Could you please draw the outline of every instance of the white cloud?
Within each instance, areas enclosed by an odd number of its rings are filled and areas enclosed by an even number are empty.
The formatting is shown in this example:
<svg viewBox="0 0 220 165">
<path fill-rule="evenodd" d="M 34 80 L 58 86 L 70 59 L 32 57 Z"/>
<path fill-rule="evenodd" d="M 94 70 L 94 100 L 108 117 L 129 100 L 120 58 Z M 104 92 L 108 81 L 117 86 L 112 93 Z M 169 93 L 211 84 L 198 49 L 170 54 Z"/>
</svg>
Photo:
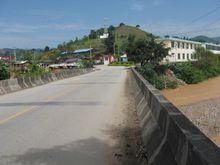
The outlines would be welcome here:
<svg viewBox="0 0 220 165">
<path fill-rule="evenodd" d="M 130 9 L 136 11 L 140 11 L 144 10 L 147 5 L 149 5 L 158 6 L 163 4 L 164 0 L 132 0 L 131 3 Z"/>
<path fill-rule="evenodd" d="M 142 0 L 132 0 L 131 4 L 130 9 L 136 11 L 141 11 L 145 8 L 144 1 Z"/>
</svg>

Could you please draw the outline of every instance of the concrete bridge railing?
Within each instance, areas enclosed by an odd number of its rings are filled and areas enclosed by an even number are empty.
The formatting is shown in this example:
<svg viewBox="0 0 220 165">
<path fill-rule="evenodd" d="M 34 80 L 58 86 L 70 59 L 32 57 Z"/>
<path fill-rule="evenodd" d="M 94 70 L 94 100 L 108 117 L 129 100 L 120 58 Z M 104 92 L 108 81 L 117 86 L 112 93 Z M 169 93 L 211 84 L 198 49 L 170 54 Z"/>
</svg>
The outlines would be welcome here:
<svg viewBox="0 0 220 165">
<path fill-rule="evenodd" d="M 140 120 L 142 135 L 143 142 L 146 148 L 147 160 L 148 163 L 141 162 L 141 164 L 158 165 L 220 165 L 220 149 L 209 139 L 186 117 L 173 105 L 156 89 L 149 83 L 134 69 L 132 69 L 133 75 L 130 82 L 133 87 L 135 94 L 135 99 L 137 104 L 138 116 Z"/>
<path fill-rule="evenodd" d="M 29 88 L 46 84 L 53 81 L 60 80 L 66 78 L 73 77 L 79 75 L 85 74 L 93 71 L 93 68 L 89 68 L 85 69 L 75 69 L 65 70 L 58 73 L 50 73 L 39 76 L 25 77 L 21 77 L 13 79 L 4 80 L 0 81 L 0 95 L 6 94 L 9 93 L 14 92 L 28 88 Z"/>
</svg>

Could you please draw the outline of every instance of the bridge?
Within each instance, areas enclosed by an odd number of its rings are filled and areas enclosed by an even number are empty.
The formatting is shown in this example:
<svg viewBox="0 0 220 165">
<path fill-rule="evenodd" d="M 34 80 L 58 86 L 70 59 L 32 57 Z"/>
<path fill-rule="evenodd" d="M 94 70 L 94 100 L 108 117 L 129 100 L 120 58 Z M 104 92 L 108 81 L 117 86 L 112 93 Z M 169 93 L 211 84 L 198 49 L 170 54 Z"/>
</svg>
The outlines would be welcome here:
<svg viewBox="0 0 220 165">
<path fill-rule="evenodd" d="M 4 81 L 0 83 L 0 130 L 0 165 L 7 165 L 84 165 L 125 164 L 180 165 L 217 165 L 220 161 L 220 149 L 213 143 L 202 133 L 175 107 L 170 103 L 152 86 L 140 75 L 133 69 L 129 69 L 122 67 L 99 67 L 99 70 L 94 71 L 90 70 L 71 70 L 64 73 L 56 74 L 51 74 L 39 77 L 26 78 Z"/>
</svg>

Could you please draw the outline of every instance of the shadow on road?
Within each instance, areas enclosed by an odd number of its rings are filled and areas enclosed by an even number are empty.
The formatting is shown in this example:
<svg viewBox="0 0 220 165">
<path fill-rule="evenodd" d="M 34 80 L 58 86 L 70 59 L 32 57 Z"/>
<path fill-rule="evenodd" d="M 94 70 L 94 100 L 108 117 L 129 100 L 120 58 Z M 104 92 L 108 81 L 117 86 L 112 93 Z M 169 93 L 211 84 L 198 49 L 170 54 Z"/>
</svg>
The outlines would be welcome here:
<svg viewBox="0 0 220 165">
<path fill-rule="evenodd" d="M 70 106 L 75 106 L 73 105 L 80 106 L 98 106 L 103 104 L 102 102 L 98 102 L 82 101 L 64 102 L 56 102 L 50 101 L 52 102 L 26 102 L 18 103 L 20 102 L 14 103 L 0 103 L 0 107 L 8 107 L 15 106 L 13 107 L 20 106 L 65 106 L 63 105 L 67 106 L 69 105 Z"/>
<path fill-rule="evenodd" d="M 106 143 L 95 138 L 92 137 L 87 139 L 75 141 L 71 143 L 47 149 L 31 149 L 24 154 L 19 155 L 7 156 L 2 157 L 3 160 L 7 160 L 7 164 L 14 165 L 14 164 L 31 165 L 41 165 L 39 164 L 46 165 L 105 165 L 108 160 L 105 154 L 106 150 L 110 150 L 111 147 L 106 144 Z"/>
</svg>

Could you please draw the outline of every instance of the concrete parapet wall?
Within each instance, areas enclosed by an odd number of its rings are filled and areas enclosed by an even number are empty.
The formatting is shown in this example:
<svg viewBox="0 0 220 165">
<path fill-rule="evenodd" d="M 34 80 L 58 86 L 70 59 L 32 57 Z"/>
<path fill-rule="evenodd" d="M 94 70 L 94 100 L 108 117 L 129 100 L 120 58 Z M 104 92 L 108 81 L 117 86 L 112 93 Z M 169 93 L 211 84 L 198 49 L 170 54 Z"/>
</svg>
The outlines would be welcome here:
<svg viewBox="0 0 220 165">
<path fill-rule="evenodd" d="M 163 96 L 161 95 L 160 91 L 156 89 L 147 81 L 133 68 L 132 69 L 133 74 L 131 83 L 135 94 L 135 98 L 137 105 L 137 111 L 140 122 L 142 133 L 141 133 L 147 156 L 147 163 L 142 162 L 139 164 L 158 165 L 220 165 L 220 149 L 209 139 L 186 117 L 173 105 Z"/>
<path fill-rule="evenodd" d="M 63 78 L 68 78 L 84 74 L 88 73 L 93 71 L 92 67 L 87 69 L 77 69 L 65 70 L 58 73 L 50 73 L 43 75 L 39 76 L 25 77 L 21 77 L 13 79 L 5 80 L 0 81 L 0 95 L 1 95 L 17 91 L 24 89 L 42 85 L 58 80 L 65 79 Z"/>
</svg>

